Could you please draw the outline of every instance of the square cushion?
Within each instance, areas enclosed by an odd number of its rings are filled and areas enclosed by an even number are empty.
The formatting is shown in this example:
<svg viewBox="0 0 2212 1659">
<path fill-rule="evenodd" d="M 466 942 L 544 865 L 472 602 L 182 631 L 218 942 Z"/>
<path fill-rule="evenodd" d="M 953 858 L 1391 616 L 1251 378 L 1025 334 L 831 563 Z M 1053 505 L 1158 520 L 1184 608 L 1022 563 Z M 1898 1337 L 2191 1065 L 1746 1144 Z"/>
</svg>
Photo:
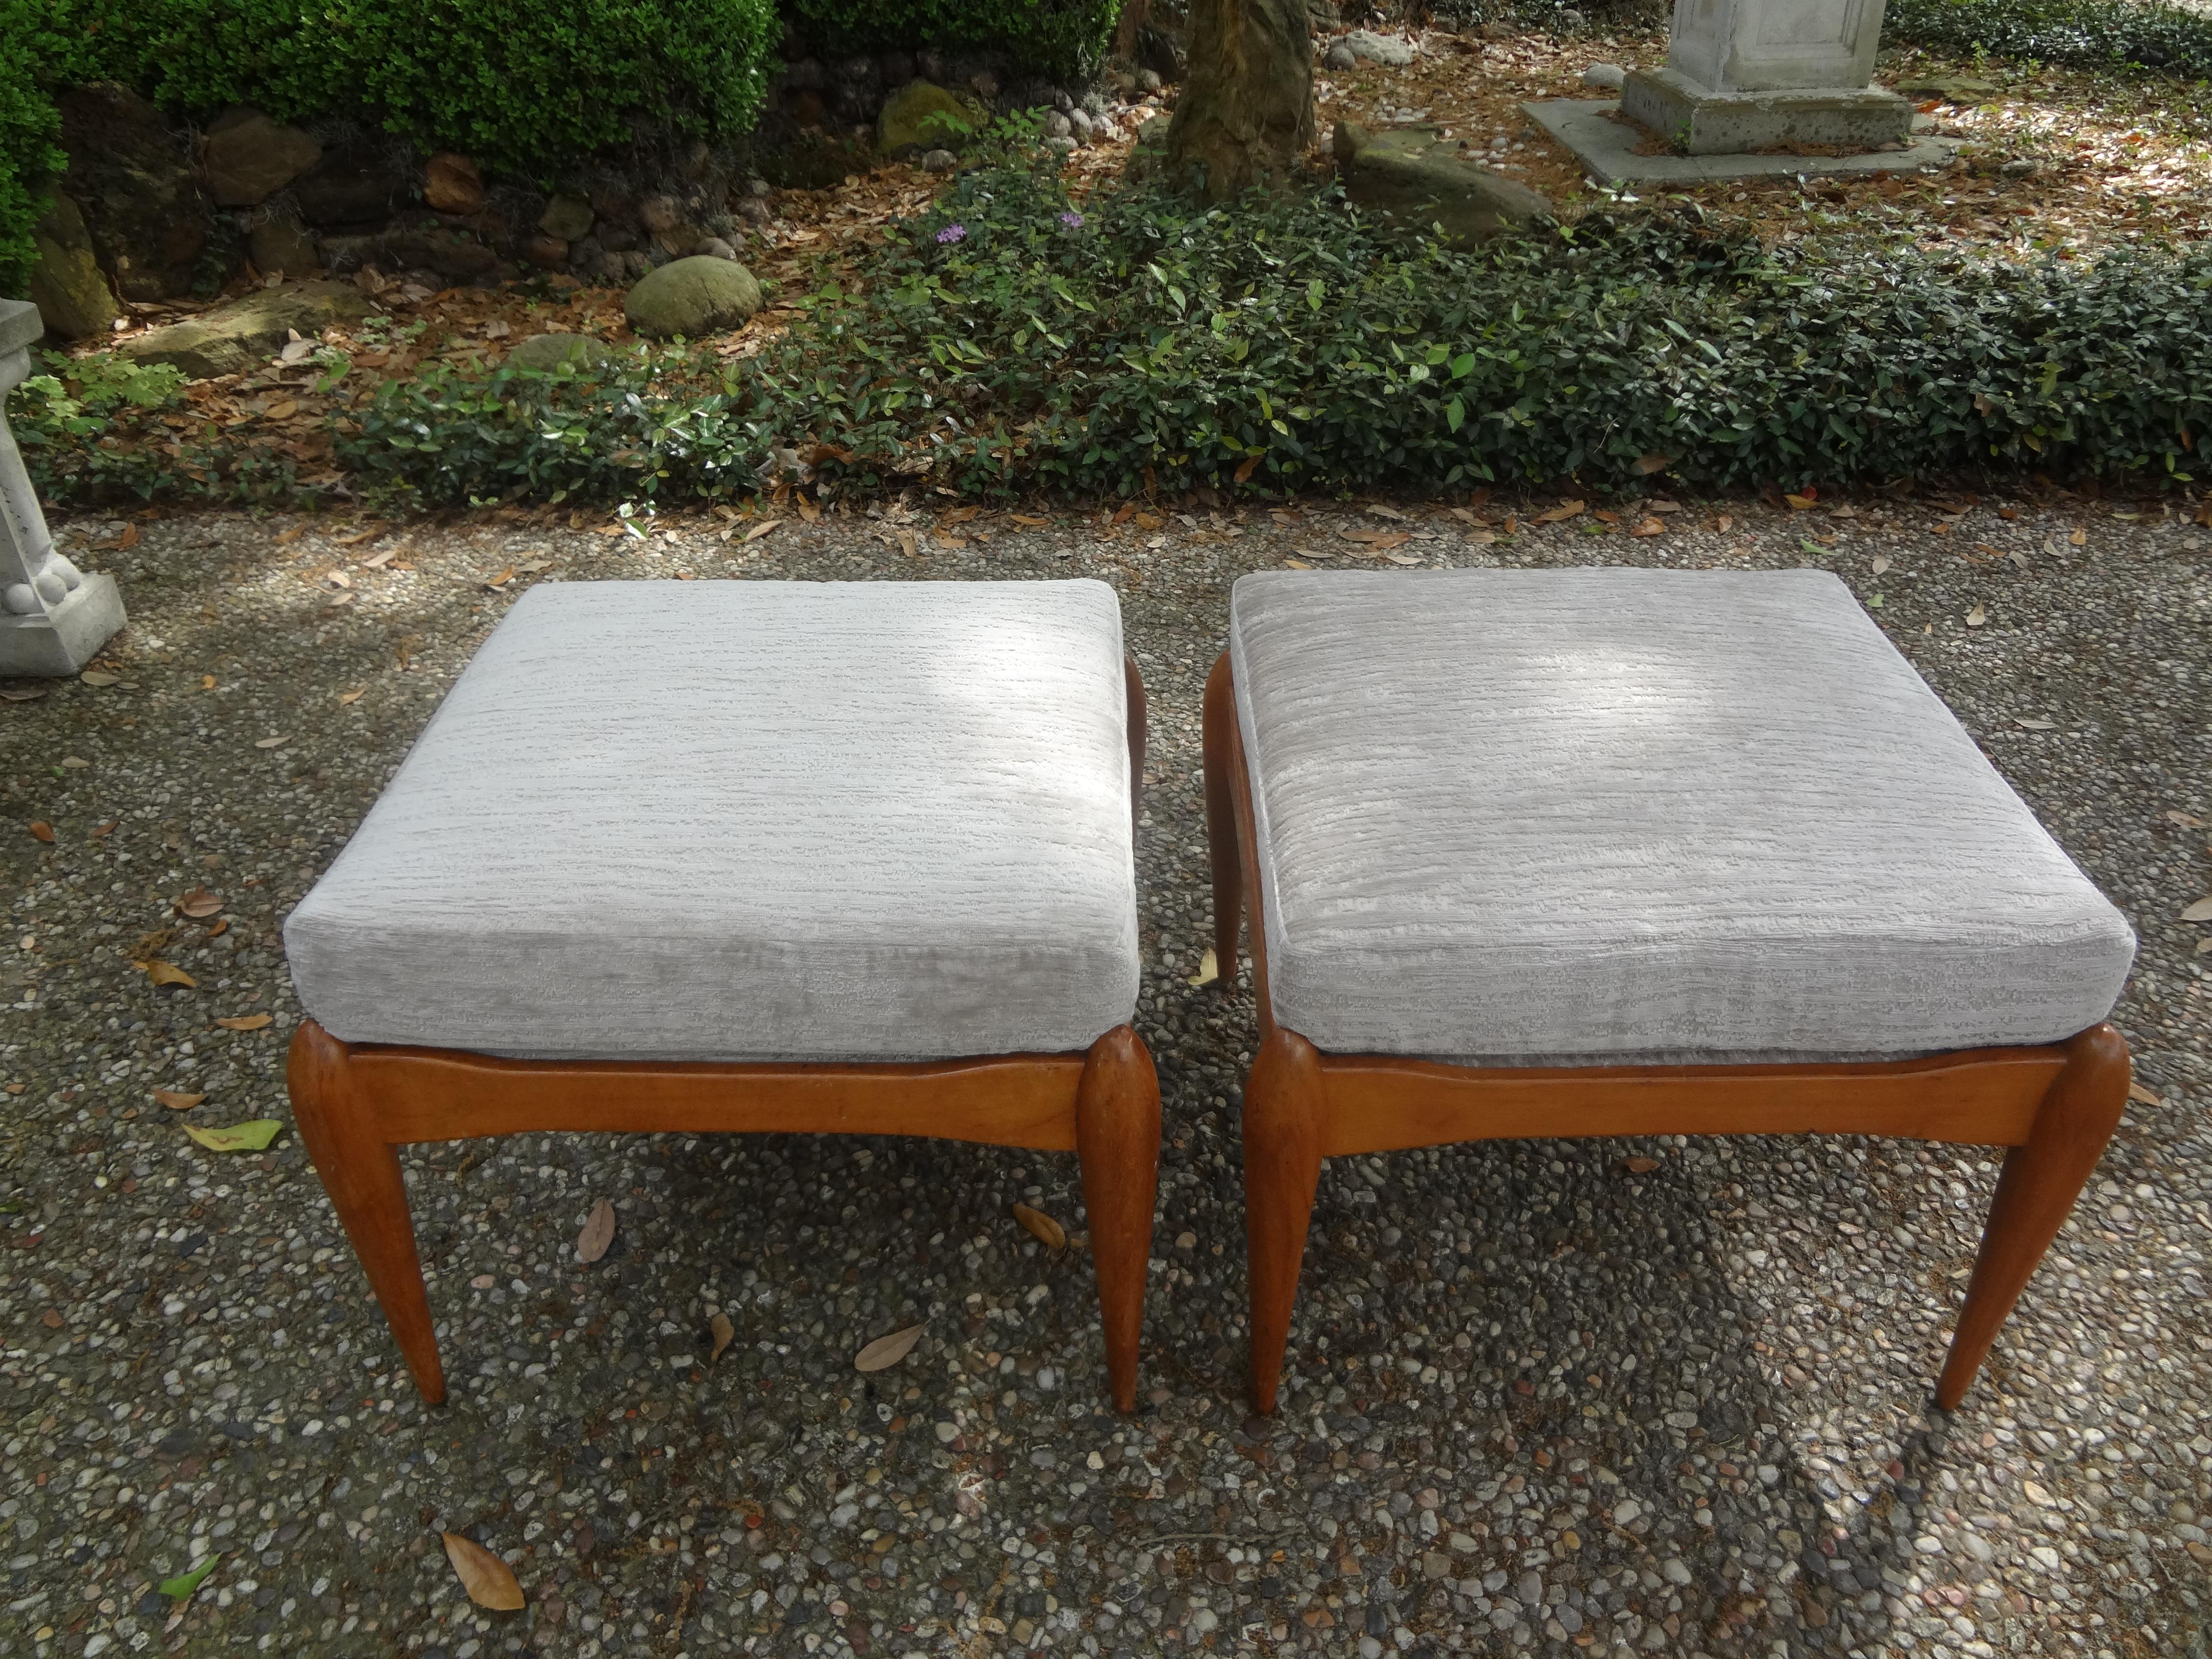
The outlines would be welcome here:
<svg viewBox="0 0 2212 1659">
<path fill-rule="evenodd" d="M 1956 720 L 1832 574 L 1585 569 L 1249 574 L 1232 593 L 1231 656 L 1255 814 L 1269 979 L 1275 1018 L 1326 1051 L 1391 1053 L 1478 1063 L 1870 1057 L 2059 1040 L 2106 1017 L 2133 958 L 2130 927 L 2044 830 Z"/>
<path fill-rule="evenodd" d="M 606 582 L 543 585 L 522 599 L 484 643 L 350 842 L 285 924 L 286 945 L 303 1007 L 337 1037 L 545 1058 L 875 1060 L 1080 1049 L 1132 1016 L 1139 973 L 1123 657 L 1118 601 L 1103 582 L 1023 583 Z"/>
</svg>

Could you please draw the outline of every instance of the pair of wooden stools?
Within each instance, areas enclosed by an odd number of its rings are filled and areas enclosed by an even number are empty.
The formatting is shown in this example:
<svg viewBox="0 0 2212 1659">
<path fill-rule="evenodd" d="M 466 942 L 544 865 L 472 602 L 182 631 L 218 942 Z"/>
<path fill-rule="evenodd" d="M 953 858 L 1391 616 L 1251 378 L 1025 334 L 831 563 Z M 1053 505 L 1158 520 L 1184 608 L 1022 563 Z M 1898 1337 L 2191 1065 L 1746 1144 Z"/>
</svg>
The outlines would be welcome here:
<svg viewBox="0 0 2212 1659">
<path fill-rule="evenodd" d="M 1870 1133 L 2010 1146 L 1937 1398 L 1955 1406 L 2116 1125 L 2129 1087 L 2126 1045 L 2106 1023 L 2132 959 L 2132 933 L 1832 575 L 1583 569 L 1251 575 L 1235 587 L 1228 649 L 1206 686 L 1204 733 L 1218 964 L 1231 982 L 1248 912 L 1261 1039 L 1243 1103 L 1255 1407 L 1273 1409 L 1320 1164 L 1327 1156 L 1505 1137 L 1807 1132 Z M 1145 701 L 1109 588 L 1066 583 L 546 585 L 520 601 L 478 653 L 354 838 L 285 927 L 302 1006 L 289 1077 L 299 1127 L 425 1398 L 445 1389 L 396 1149 L 401 1144 L 529 1131 L 828 1131 L 935 1136 L 1079 1153 L 1115 1403 L 1133 1406 L 1161 1120 L 1153 1063 L 1131 1025 L 1141 971 L 1133 855 Z"/>
</svg>

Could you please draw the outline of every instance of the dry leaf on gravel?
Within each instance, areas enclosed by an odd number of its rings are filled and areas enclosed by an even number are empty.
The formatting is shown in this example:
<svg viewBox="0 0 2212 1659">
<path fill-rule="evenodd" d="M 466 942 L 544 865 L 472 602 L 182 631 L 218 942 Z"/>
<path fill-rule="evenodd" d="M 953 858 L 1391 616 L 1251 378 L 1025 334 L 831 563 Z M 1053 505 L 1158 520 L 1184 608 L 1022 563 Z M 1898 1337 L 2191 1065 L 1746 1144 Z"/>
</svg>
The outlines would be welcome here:
<svg viewBox="0 0 2212 1659">
<path fill-rule="evenodd" d="M 1630 531 L 1631 537 L 1645 538 L 1664 534 L 1665 526 L 1662 520 L 1655 516 L 1644 518 Z"/>
<path fill-rule="evenodd" d="M 180 915 L 200 921 L 217 914 L 223 908 L 223 899 L 203 888 L 186 893 L 173 902 L 173 907 Z"/>
<path fill-rule="evenodd" d="M 222 1128 L 204 1128 L 186 1125 L 186 1133 L 193 1140 L 214 1152 L 264 1151 L 283 1126 L 278 1120 L 264 1119 L 247 1121 Z"/>
<path fill-rule="evenodd" d="M 106 671 L 87 669 L 77 676 L 82 683 L 95 687 L 102 688 L 114 685 L 119 683 L 120 676 Z"/>
<path fill-rule="evenodd" d="M 1662 471 L 1673 463 L 1674 459 L 1656 451 L 1639 457 L 1634 465 L 1634 470 L 1640 474 L 1647 475 Z"/>
<path fill-rule="evenodd" d="M 730 1346 L 735 1336 L 734 1325 L 727 1315 L 719 1312 L 712 1316 L 709 1324 L 712 1343 L 708 1364 L 713 1364 Z"/>
<path fill-rule="evenodd" d="M 1565 521 L 1580 514 L 1585 510 L 1586 503 L 1580 500 L 1571 500 L 1534 516 L 1534 523 L 1553 523 Z"/>
<path fill-rule="evenodd" d="M 489 1609 L 505 1611 L 519 1610 L 525 1606 L 525 1598 L 515 1576 L 504 1561 L 483 1546 L 459 1534 L 444 1531 L 441 1537 L 447 1557 L 461 1584 L 473 1603 Z"/>
<path fill-rule="evenodd" d="M 208 1097 L 204 1093 L 191 1093 L 165 1090 L 157 1090 L 153 1092 L 155 1100 L 163 1107 L 174 1110 L 187 1110 L 204 1102 Z"/>
<path fill-rule="evenodd" d="M 264 750 L 272 750 L 282 746 L 289 741 L 289 735 L 276 735 L 256 740 L 253 746 Z"/>
<path fill-rule="evenodd" d="M 2140 1082 L 2132 1082 L 2129 1091 L 2129 1099 L 2137 1103 L 2155 1107 L 2162 1106 L 2163 1101 L 2160 1096 Z"/>
<path fill-rule="evenodd" d="M 854 1361 L 856 1370 L 862 1372 L 873 1372 L 887 1369 L 899 1363 L 912 1351 L 927 1327 L 923 1322 L 873 1340 L 860 1350 Z"/>
<path fill-rule="evenodd" d="M 337 700 L 342 706 L 349 705 L 358 701 L 364 696 L 367 687 L 356 689 L 341 694 Z"/>
<path fill-rule="evenodd" d="M 2015 724 L 2024 729 L 2037 732 L 2053 730 L 2057 723 L 2051 720 L 2030 717 L 2015 717 Z"/>
<path fill-rule="evenodd" d="M 1217 954 L 1213 949 L 1208 948 L 1203 952 L 1195 974 L 1186 977 L 1186 982 L 1195 987 L 1212 982 L 1219 977 L 1219 967 Z"/>
<path fill-rule="evenodd" d="M 152 959 L 140 964 L 151 981 L 157 986 L 173 985 L 188 988 L 197 988 L 197 981 L 184 970 L 164 960 Z"/>
<path fill-rule="evenodd" d="M 2212 921 L 2212 896 L 2208 896 L 2191 903 L 2181 914 L 2181 920 L 2194 922 Z"/>
<path fill-rule="evenodd" d="M 1634 1174 L 1647 1174 L 1659 1168 L 1659 1160 L 1648 1157 L 1631 1157 L 1625 1160 L 1625 1167 Z"/>
<path fill-rule="evenodd" d="M 1985 608 L 1978 601 L 1968 611 L 1965 618 L 1966 625 L 1969 627 L 1978 627 L 1984 625 L 1988 619 Z"/>
<path fill-rule="evenodd" d="M 55 833 L 50 823 L 43 820 L 31 822 L 28 827 L 30 835 L 41 842 L 52 843 L 55 838 Z"/>
<path fill-rule="evenodd" d="M 579 1235 L 577 1244 L 577 1260 L 584 1264 L 594 1263 L 603 1257 L 611 1245 L 616 1231 L 616 1215 L 611 1202 L 602 1198 L 595 1203 Z"/>
<path fill-rule="evenodd" d="M 1067 1237 L 1064 1228 L 1050 1216 L 1024 1203 L 1017 1202 L 1012 1207 L 1013 1216 L 1024 1229 L 1051 1249 L 1056 1250 L 1065 1248 Z"/>
<path fill-rule="evenodd" d="M 748 531 L 744 538 L 744 542 L 750 543 L 767 536 L 780 527 L 786 521 L 780 520 L 769 520 L 755 526 Z"/>
<path fill-rule="evenodd" d="M 266 1012 L 240 1016 L 217 1018 L 214 1023 L 216 1026 L 234 1031 L 251 1031 L 264 1029 L 272 1023 L 273 1016 Z"/>
</svg>

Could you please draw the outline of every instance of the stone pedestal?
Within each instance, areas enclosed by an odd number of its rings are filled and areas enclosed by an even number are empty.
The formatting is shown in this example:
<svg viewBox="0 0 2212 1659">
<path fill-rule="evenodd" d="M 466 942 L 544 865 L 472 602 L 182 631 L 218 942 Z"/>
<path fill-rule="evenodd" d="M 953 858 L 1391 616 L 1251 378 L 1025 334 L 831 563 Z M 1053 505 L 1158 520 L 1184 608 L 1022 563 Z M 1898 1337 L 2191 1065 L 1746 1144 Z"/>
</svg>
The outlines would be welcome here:
<svg viewBox="0 0 2212 1659">
<path fill-rule="evenodd" d="M 123 605 L 112 577 L 85 574 L 54 550 L 36 495 L 14 439 L 0 412 L 0 676 L 60 677 L 76 674 L 125 623 Z M 38 308 L 26 302 L 0 300 L 0 400 L 29 374 L 28 348 L 43 332 Z"/>
<path fill-rule="evenodd" d="M 1869 84 L 1883 12 L 1883 0 L 1677 0 L 1666 69 L 1628 74 L 1622 90 L 1621 113 L 1692 155 L 1729 155 L 1802 145 L 1862 151 L 1909 141 L 1913 109 L 1909 101 Z"/>
</svg>

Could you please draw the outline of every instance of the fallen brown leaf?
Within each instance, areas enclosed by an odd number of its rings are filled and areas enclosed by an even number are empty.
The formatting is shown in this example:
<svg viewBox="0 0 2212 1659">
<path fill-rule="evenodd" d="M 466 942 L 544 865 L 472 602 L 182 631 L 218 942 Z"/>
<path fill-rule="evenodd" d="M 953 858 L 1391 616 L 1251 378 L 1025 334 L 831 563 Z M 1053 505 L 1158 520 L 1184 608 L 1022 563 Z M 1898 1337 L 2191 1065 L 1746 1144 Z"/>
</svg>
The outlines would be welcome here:
<svg viewBox="0 0 2212 1659">
<path fill-rule="evenodd" d="M 1969 627 L 1978 627 L 1984 625 L 1988 619 L 1985 608 L 1978 601 L 1971 607 L 1965 618 L 1966 625 Z"/>
<path fill-rule="evenodd" d="M 718 1312 L 711 1318 L 709 1324 L 712 1343 L 708 1364 L 714 1364 L 734 1340 L 735 1332 L 733 1323 L 726 1314 Z"/>
<path fill-rule="evenodd" d="M 525 1598 L 514 1573 L 503 1560 L 483 1546 L 457 1533 L 443 1532 L 441 1536 L 447 1557 L 466 1593 L 476 1604 L 493 1610 L 513 1611 L 525 1607 Z"/>
<path fill-rule="evenodd" d="M 2033 717 L 2015 717 L 2015 724 L 2023 729 L 2038 732 L 2053 730 L 2057 723 L 2051 720 Z"/>
<path fill-rule="evenodd" d="M 1553 523 L 1564 521 L 1579 515 L 1585 510 L 1585 502 L 1579 500 L 1562 501 L 1559 506 L 1536 515 L 1534 521 L 1540 523 Z"/>
<path fill-rule="evenodd" d="M 1673 463 L 1673 458 L 1656 452 L 1651 452 L 1641 456 L 1634 464 L 1634 470 L 1640 474 L 1647 475 L 1662 471 Z"/>
<path fill-rule="evenodd" d="M 358 701 L 364 696 L 367 687 L 356 689 L 341 694 L 337 700 L 342 706 L 349 705 Z"/>
<path fill-rule="evenodd" d="M 197 981 L 184 970 L 164 960 L 154 959 L 142 964 L 150 981 L 157 986 L 173 985 L 188 988 L 197 988 Z"/>
<path fill-rule="evenodd" d="M 175 1110 L 187 1110 L 204 1101 L 208 1097 L 204 1093 L 191 1093 L 164 1090 L 153 1091 L 155 1102 L 166 1108 Z"/>
<path fill-rule="evenodd" d="M 240 1016 L 217 1018 L 213 1023 L 220 1028 L 240 1032 L 263 1030 L 273 1023 L 273 1016 L 266 1012 Z"/>
<path fill-rule="evenodd" d="M 495 574 L 484 580 L 483 585 L 487 590 L 497 591 L 513 580 L 516 573 L 514 566 L 510 564 Z"/>
<path fill-rule="evenodd" d="M 862 1372 L 878 1371 L 896 1364 L 911 1352 L 926 1328 L 927 1321 L 875 1339 L 860 1350 L 854 1361 L 856 1370 Z"/>
<path fill-rule="evenodd" d="M 762 538 L 780 527 L 786 521 L 780 520 L 767 520 L 755 526 L 747 532 L 743 539 L 748 543 Z"/>
<path fill-rule="evenodd" d="M 616 1215 L 611 1202 L 602 1198 L 594 1204 L 579 1235 L 576 1249 L 578 1261 L 587 1264 L 594 1263 L 603 1257 L 611 1245 L 616 1231 Z"/>
<path fill-rule="evenodd" d="M 2129 1099 L 2137 1103 L 2155 1107 L 2162 1106 L 2163 1103 L 2161 1097 L 2140 1082 L 2131 1082 L 2129 1091 Z"/>
<path fill-rule="evenodd" d="M 1638 1174 L 1647 1174 L 1659 1168 L 1659 1160 L 1648 1157 L 1631 1157 L 1625 1160 L 1625 1167 L 1632 1172 Z"/>
<path fill-rule="evenodd" d="M 1785 493 L 1784 500 L 1792 511 L 1805 511 L 1812 509 L 1815 504 L 1815 497 L 1810 494 L 1800 495 Z"/>
<path fill-rule="evenodd" d="M 2212 921 L 2212 896 L 2208 896 L 2191 903 L 2181 912 L 2181 920 L 2194 922 Z"/>
<path fill-rule="evenodd" d="M 282 746 L 289 741 L 289 735 L 276 735 L 256 740 L 253 746 L 264 750 L 272 750 Z"/>
<path fill-rule="evenodd" d="M 1063 1227 L 1048 1215 L 1026 1204 L 1018 1202 L 1012 1207 L 1014 1217 L 1024 1229 L 1051 1249 L 1058 1250 L 1066 1247 L 1066 1235 Z"/>
<path fill-rule="evenodd" d="M 1653 516 L 1643 519 L 1630 532 L 1631 536 L 1636 538 L 1646 538 L 1663 534 L 1666 527 L 1662 519 Z"/>
<path fill-rule="evenodd" d="M 55 838 L 55 833 L 50 823 L 43 820 L 31 822 L 28 827 L 29 832 L 35 839 L 42 842 L 52 843 Z"/>
<path fill-rule="evenodd" d="M 796 505 L 801 519 L 809 525 L 817 522 L 821 517 L 820 510 L 810 498 L 802 494 L 795 497 Z"/>
<path fill-rule="evenodd" d="M 1264 457 L 1256 454 L 1249 457 L 1239 465 L 1233 476 L 1235 482 L 1241 484 L 1249 481 Z"/>
<path fill-rule="evenodd" d="M 105 688 L 119 684 L 121 676 L 105 671 L 87 669 L 78 675 L 81 683 L 98 688 Z"/>
<path fill-rule="evenodd" d="M 1049 519 L 1015 513 L 1009 515 L 1015 523 L 1030 527 L 1040 527 L 1048 526 L 1050 522 Z"/>
<path fill-rule="evenodd" d="M 333 544 L 340 546 L 352 546 L 373 539 L 384 532 L 384 526 L 377 526 L 332 538 Z"/>
<path fill-rule="evenodd" d="M 178 913 L 192 919 L 202 920 L 217 914 L 224 908 L 224 902 L 220 896 L 200 888 L 185 894 L 173 902 L 173 907 Z"/>
</svg>

